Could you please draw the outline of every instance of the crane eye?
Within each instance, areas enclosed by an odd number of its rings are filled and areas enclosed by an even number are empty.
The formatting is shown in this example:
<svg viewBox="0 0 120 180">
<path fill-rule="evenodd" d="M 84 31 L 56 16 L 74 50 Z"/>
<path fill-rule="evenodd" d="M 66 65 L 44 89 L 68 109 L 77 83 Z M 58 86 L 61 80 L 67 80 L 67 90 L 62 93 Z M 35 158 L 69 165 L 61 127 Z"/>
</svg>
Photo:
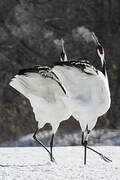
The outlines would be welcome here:
<svg viewBox="0 0 120 180">
<path fill-rule="evenodd" d="M 64 62 L 65 56 L 63 52 L 62 51 L 61 56 L 61 58 Z"/>
<path fill-rule="evenodd" d="M 98 49 L 101 55 L 102 54 L 104 53 L 103 47 L 99 45 L 98 44 Z"/>
</svg>

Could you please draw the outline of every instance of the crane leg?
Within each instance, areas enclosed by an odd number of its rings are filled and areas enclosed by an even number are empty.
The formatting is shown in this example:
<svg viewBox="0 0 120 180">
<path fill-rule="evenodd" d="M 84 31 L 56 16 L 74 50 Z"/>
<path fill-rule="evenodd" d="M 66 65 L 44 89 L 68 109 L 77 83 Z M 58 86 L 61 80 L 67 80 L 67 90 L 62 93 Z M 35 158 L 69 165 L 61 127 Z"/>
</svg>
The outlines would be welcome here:
<svg viewBox="0 0 120 180">
<path fill-rule="evenodd" d="M 86 154 L 87 156 L 87 148 L 88 138 L 90 131 L 89 129 L 88 131 L 88 126 L 87 124 L 86 129 L 83 133 L 82 131 L 82 144 L 84 147 L 84 165 L 86 165 L 86 161 L 87 157 Z"/>
<path fill-rule="evenodd" d="M 38 140 L 36 136 L 38 131 L 40 130 L 37 128 L 33 136 L 33 137 L 35 140 L 37 142 L 47 151 L 50 157 L 50 159 L 53 159 L 50 161 L 54 162 L 52 161 L 56 161 L 55 160 L 51 153 L 47 148 L 42 142 Z"/>
<path fill-rule="evenodd" d="M 87 156 L 87 140 L 89 139 L 84 137 L 84 131 L 82 134 L 82 144 L 84 147 L 84 165 L 86 165 L 86 160 L 87 158 L 86 154 Z"/>
<path fill-rule="evenodd" d="M 84 165 L 86 165 L 86 154 L 87 150 L 86 152 L 87 148 L 87 141 L 85 141 L 84 144 Z"/>
<path fill-rule="evenodd" d="M 111 160 L 99 152 L 95 150 L 87 145 L 88 139 L 88 137 L 90 132 L 91 131 L 87 130 L 87 135 L 85 130 L 85 132 L 82 132 L 82 144 L 84 147 L 84 164 L 86 164 L 86 149 L 88 149 L 94 152 L 100 156 L 104 161 L 108 162 L 112 162 L 112 160 Z"/>
<path fill-rule="evenodd" d="M 53 148 L 53 144 L 54 134 L 53 132 L 50 143 L 51 156 L 51 161 L 54 161 L 53 156 L 53 150 L 52 152 Z"/>
</svg>

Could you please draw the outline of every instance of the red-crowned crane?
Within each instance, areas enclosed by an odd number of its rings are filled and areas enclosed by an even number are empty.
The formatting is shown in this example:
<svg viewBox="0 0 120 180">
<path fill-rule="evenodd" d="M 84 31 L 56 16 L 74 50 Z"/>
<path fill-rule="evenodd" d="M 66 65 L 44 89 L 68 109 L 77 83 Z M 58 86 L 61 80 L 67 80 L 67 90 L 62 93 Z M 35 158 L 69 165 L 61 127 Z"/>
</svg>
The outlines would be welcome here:
<svg viewBox="0 0 120 180">
<path fill-rule="evenodd" d="M 97 69 L 92 65 L 91 65 L 89 61 L 83 60 L 79 61 L 77 60 L 62 62 L 56 62 L 52 70 L 57 76 L 65 89 L 68 96 L 69 96 L 68 103 L 71 108 L 72 114 L 76 120 L 78 120 L 80 124 L 82 131 L 82 145 L 83 145 L 85 149 L 84 154 L 84 164 L 86 164 L 86 148 L 87 148 L 95 152 L 101 156 L 105 161 L 112 161 L 100 153 L 91 148 L 87 145 L 89 133 L 95 127 L 98 117 L 99 117 L 106 113 L 110 107 L 111 102 L 110 93 L 107 74 L 106 67 L 106 63 L 104 55 L 104 50 L 94 33 L 92 35 L 96 44 L 98 56 L 100 57 L 102 70 L 101 71 Z"/>
<path fill-rule="evenodd" d="M 54 73 L 50 67 L 46 66 L 38 66 L 40 65 L 25 69 L 20 70 L 18 74 L 11 80 L 10 85 L 11 86 L 26 97 L 27 98 L 28 98 L 33 109 L 34 115 L 35 113 L 35 118 L 38 123 L 38 127 L 33 136 L 34 139 L 44 147 L 49 154 L 50 156 L 51 161 L 54 161 L 53 154 L 52 156 L 52 151 L 54 135 L 61 121 L 68 119 L 71 115 L 71 112 L 67 103 L 67 96 L 65 88 L 62 85 L 59 79 L 55 73 Z M 48 149 L 42 142 L 38 140 L 36 136 L 38 132 L 46 123 L 50 123 L 52 126 L 52 135 L 50 143 L 50 152 Z M 64 48 L 63 39 L 62 41 L 62 52 L 60 56 L 60 60 L 64 61 L 65 60 L 66 62 L 67 57 Z"/>
</svg>

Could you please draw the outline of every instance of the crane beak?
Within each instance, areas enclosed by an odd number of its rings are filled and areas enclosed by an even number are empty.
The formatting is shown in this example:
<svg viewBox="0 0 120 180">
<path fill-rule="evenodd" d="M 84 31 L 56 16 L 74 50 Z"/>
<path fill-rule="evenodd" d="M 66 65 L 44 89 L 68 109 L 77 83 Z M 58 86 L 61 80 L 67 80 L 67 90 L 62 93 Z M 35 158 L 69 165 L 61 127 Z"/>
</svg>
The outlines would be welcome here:
<svg viewBox="0 0 120 180">
<path fill-rule="evenodd" d="M 61 39 L 61 43 L 63 51 L 64 49 L 64 41 L 62 37 Z"/>
<path fill-rule="evenodd" d="M 92 33 L 92 37 L 94 41 L 97 46 L 100 45 L 100 44 L 97 37 L 93 31 Z"/>
</svg>

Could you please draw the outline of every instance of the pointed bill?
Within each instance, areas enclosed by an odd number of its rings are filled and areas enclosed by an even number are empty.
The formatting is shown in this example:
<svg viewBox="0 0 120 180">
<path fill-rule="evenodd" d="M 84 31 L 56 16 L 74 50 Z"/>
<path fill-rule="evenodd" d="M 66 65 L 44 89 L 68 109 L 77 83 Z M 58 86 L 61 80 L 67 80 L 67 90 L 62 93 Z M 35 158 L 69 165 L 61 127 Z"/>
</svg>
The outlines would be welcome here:
<svg viewBox="0 0 120 180">
<path fill-rule="evenodd" d="M 64 41 L 62 37 L 61 40 L 62 47 L 64 50 Z"/>
<path fill-rule="evenodd" d="M 93 31 L 92 33 L 92 37 L 96 45 L 100 45 L 100 44 L 97 37 Z"/>
</svg>

